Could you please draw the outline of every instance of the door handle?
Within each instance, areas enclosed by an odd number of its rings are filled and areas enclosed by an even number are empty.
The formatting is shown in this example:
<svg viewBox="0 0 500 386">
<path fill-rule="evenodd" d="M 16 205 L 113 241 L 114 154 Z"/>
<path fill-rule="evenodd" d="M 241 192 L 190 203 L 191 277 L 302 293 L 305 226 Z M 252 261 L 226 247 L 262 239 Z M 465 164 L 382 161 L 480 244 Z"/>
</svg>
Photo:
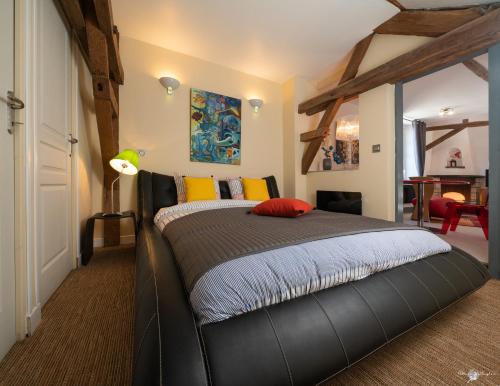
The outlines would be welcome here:
<svg viewBox="0 0 500 386">
<path fill-rule="evenodd" d="M 70 134 L 68 135 L 69 139 L 68 137 L 68 141 L 70 144 L 74 144 L 78 143 L 78 139 L 77 139 L 72 136 L 72 134 Z"/>
<path fill-rule="evenodd" d="M 11 109 L 15 110 L 19 110 L 24 108 L 25 106 L 23 101 L 16 97 L 15 96 L 14 92 L 9 90 L 7 93 L 7 104 Z"/>
</svg>

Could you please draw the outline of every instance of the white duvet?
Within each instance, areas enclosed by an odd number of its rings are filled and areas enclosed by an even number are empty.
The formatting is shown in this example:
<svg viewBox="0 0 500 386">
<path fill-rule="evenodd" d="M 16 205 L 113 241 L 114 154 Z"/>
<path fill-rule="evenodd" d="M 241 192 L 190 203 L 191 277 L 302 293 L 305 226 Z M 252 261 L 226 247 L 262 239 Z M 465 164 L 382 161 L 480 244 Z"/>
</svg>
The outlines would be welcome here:
<svg viewBox="0 0 500 386">
<path fill-rule="evenodd" d="M 364 278 L 372 274 L 436 254 L 451 251 L 451 246 L 435 235 L 425 230 L 393 230 L 364 233 L 319 240 L 254 254 L 228 261 L 213 268 L 207 272 L 198 280 L 190 294 L 191 304 L 201 324 L 220 321 L 244 313 L 312 293 L 344 283 Z M 170 222 L 178 218 L 203 210 L 231 207 L 254 207 L 259 202 L 232 200 L 220 200 L 218 201 L 201 201 L 183 204 L 161 209 L 155 217 L 155 223 L 162 230 Z"/>
</svg>

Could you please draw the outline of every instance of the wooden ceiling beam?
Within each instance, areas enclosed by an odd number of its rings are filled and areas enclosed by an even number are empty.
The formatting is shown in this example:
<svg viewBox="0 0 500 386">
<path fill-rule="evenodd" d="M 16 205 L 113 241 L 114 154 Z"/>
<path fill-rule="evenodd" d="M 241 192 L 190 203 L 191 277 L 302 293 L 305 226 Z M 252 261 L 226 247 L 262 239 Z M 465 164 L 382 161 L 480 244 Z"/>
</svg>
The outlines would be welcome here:
<svg viewBox="0 0 500 386">
<path fill-rule="evenodd" d="M 315 108 L 310 111 L 312 112 L 308 112 L 307 115 L 313 115 L 320 112 L 325 110 L 331 103 L 330 101 L 324 103 L 319 105 Z M 359 96 L 358 94 L 347 97 L 345 97 L 343 103 L 346 103 L 355 100 L 359 98 Z"/>
<path fill-rule="evenodd" d="M 484 8 L 478 6 L 464 9 L 442 10 L 406 10 L 397 14 L 376 28 L 374 32 L 378 34 L 409 35 L 416 36 L 438 37 L 484 15 Z"/>
<path fill-rule="evenodd" d="M 338 84 L 342 84 L 349 80 L 355 78 L 358 72 L 361 63 L 370 45 L 373 38 L 374 34 L 371 34 L 357 43 L 354 48 L 346 68 Z"/>
<path fill-rule="evenodd" d="M 447 133 L 433 141 L 430 144 L 426 145 L 426 151 L 431 149 L 448 139 L 454 136 L 462 131 L 467 128 L 474 127 L 482 127 L 490 125 L 488 121 L 479 121 L 471 122 L 467 119 L 463 119 L 462 123 L 456 124 L 445 125 L 429 127 L 427 129 L 428 131 L 445 130 L 452 130 Z"/>
<path fill-rule="evenodd" d="M 124 73 L 119 53 L 118 40 L 118 34 L 116 26 L 114 25 L 111 2 L 110 0 L 93 0 L 97 22 L 100 29 L 104 34 L 107 42 L 109 62 L 111 77 L 120 84 L 123 84 L 124 80 Z"/>
<path fill-rule="evenodd" d="M 454 62 L 466 56 L 480 52 L 495 44 L 500 42 L 500 9 L 496 9 L 468 23 L 411 51 L 400 56 L 320 95 L 299 104 L 298 112 L 310 115 L 318 110 L 318 106 L 322 106 L 341 97 L 345 98 L 365 92 L 387 83 L 395 83 L 416 76 L 424 74 L 431 70 Z"/>
<path fill-rule="evenodd" d="M 397 0 L 385 0 L 389 3 L 395 6 L 401 11 L 405 11 L 407 9 Z"/>
<path fill-rule="evenodd" d="M 468 119 L 465 123 L 464 121 L 462 122 L 463 123 L 432 126 L 427 127 L 425 131 L 430 131 L 451 130 L 468 128 L 479 127 L 484 127 L 489 126 L 489 121 L 477 121 L 469 122 Z"/>
<path fill-rule="evenodd" d="M 431 144 L 426 145 L 426 151 L 430 150 L 431 149 L 448 139 L 465 129 L 463 128 L 459 128 L 453 130 L 437 139 L 430 143 Z"/>
<path fill-rule="evenodd" d="M 464 66 L 466 67 L 476 75 L 480 78 L 487 82 L 489 77 L 488 70 L 480 63 L 476 60 L 472 59 L 463 62 Z"/>
<path fill-rule="evenodd" d="M 300 136 L 300 142 L 309 142 L 314 140 L 318 138 L 322 138 L 327 135 L 330 126 L 344 101 L 340 98 L 333 103 L 331 103 L 325 111 L 318 125 L 317 129 L 302 133 Z"/>
</svg>

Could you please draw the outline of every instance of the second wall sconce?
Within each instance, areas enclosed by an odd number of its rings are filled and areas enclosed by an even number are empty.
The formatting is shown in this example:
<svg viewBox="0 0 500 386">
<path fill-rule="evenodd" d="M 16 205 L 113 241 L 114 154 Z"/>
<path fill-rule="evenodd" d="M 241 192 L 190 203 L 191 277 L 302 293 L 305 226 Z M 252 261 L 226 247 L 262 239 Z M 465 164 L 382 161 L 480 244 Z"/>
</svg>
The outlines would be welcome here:
<svg viewBox="0 0 500 386">
<path fill-rule="evenodd" d="M 252 107 L 255 113 L 259 112 L 259 111 L 263 104 L 263 100 L 259 99 L 248 99 L 249 103 Z"/>
<path fill-rule="evenodd" d="M 161 77 L 159 80 L 162 85 L 167 89 L 167 94 L 172 95 L 174 90 L 178 88 L 180 86 L 180 82 L 176 79 L 172 77 Z"/>
</svg>

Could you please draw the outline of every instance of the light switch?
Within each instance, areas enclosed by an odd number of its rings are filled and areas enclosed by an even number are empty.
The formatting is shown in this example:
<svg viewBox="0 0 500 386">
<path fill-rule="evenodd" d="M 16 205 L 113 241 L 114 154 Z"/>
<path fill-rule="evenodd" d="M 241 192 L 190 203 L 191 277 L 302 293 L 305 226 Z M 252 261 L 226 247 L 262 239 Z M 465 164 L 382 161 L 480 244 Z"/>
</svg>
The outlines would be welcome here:
<svg viewBox="0 0 500 386">
<path fill-rule="evenodd" d="M 372 145 L 372 153 L 376 153 L 381 152 L 381 145 L 379 144 L 375 144 L 377 145 Z"/>
</svg>

